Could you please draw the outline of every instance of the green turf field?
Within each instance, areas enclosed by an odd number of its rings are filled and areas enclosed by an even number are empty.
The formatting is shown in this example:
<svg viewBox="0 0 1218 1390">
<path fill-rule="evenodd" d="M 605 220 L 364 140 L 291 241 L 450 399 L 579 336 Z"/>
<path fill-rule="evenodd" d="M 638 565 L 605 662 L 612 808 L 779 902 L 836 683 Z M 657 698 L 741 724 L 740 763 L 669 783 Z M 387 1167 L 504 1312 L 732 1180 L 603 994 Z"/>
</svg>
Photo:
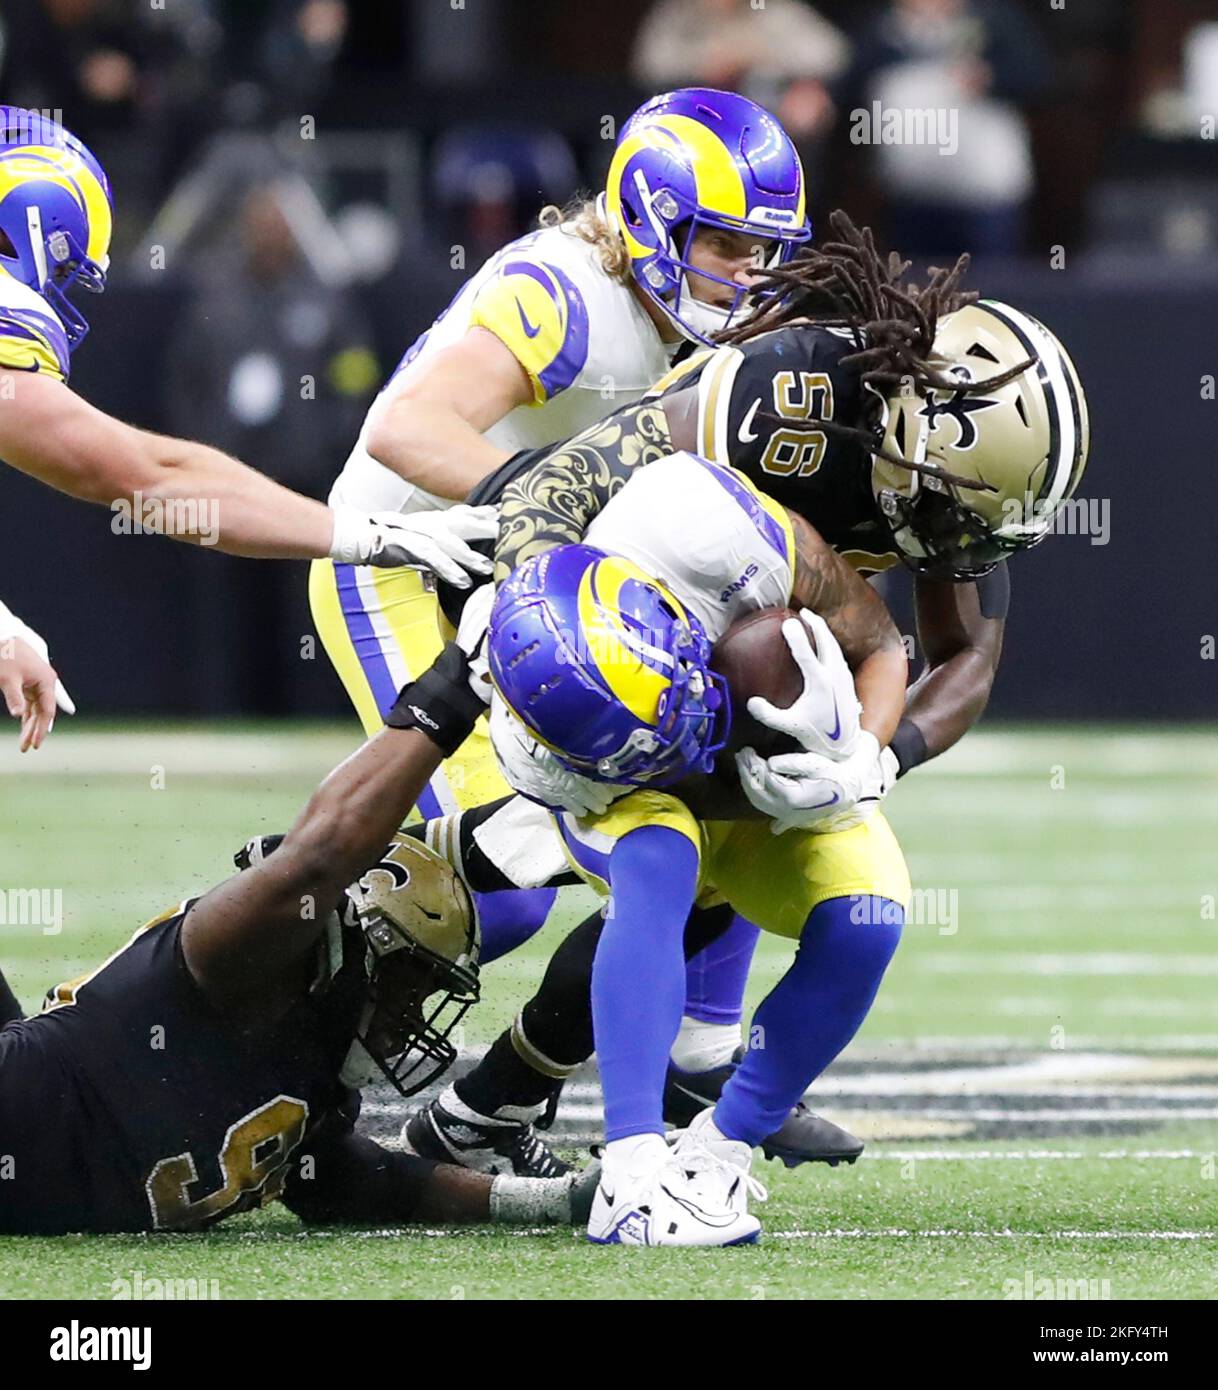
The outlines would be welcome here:
<svg viewBox="0 0 1218 1390">
<path fill-rule="evenodd" d="M 900 785 L 888 805 L 919 891 L 905 939 L 864 1032 L 815 1091 L 818 1106 L 868 1139 L 867 1155 L 852 1169 L 759 1167 L 772 1197 L 761 1209 L 766 1243 L 754 1250 L 711 1252 L 597 1250 L 568 1233 L 307 1232 L 283 1209 L 240 1218 L 203 1237 L 0 1240 L 0 1296 L 111 1297 L 124 1281 L 177 1280 L 220 1296 L 549 1297 L 1010 1297 L 1020 1292 L 1122 1297 L 1213 1297 L 1218 1290 L 1218 798 L 1218 743 L 1211 732 L 1041 731 L 980 734 Z M 0 961 L 28 1009 L 50 983 L 93 966 L 154 912 L 226 874 L 234 850 L 252 833 L 285 828 L 313 784 L 354 742 L 344 729 L 114 730 L 61 725 L 37 761 L 0 748 L 0 903 L 16 918 L 20 893 L 38 888 L 48 909 L 41 923 L 0 925 Z M 484 1002 L 469 1018 L 467 1042 L 485 1042 L 513 1015 L 562 929 L 562 921 L 484 974 Z M 764 939 L 751 984 L 753 1002 L 782 969 L 789 947 Z"/>
</svg>

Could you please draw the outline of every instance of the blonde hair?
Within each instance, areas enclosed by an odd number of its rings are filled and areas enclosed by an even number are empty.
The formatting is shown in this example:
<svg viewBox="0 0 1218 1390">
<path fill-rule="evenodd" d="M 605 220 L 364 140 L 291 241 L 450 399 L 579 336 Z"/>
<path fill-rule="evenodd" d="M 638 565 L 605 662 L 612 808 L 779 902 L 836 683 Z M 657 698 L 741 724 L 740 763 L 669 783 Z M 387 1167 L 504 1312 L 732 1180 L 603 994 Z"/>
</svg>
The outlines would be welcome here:
<svg viewBox="0 0 1218 1390">
<path fill-rule="evenodd" d="M 596 248 L 602 268 L 610 277 L 624 283 L 630 280 L 630 257 L 624 242 L 619 233 L 601 216 L 596 199 L 578 194 L 564 206 L 548 205 L 540 212 L 538 220 L 542 228 L 560 227 Z"/>
</svg>

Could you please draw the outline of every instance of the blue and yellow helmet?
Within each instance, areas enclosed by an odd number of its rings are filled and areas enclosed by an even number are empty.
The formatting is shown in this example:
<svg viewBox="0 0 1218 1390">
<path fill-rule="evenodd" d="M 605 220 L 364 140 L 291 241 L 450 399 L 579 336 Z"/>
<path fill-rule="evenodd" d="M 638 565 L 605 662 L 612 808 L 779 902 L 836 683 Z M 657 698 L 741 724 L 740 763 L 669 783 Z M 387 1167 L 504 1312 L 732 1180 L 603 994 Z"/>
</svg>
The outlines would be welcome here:
<svg viewBox="0 0 1218 1390">
<path fill-rule="evenodd" d="M 686 282 L 689 250 L 699 227 L 711 227 L 752 236 L 774 244 L 766 269 L 782 263 L 812 234 L 805 207 L 804 175 L 798 153 L 781 124 L 765 109 L 741 95 L 702 88 L 686 88 L 655 97 L 634 113 L 621 131 L 608 174 L 604 205 L 607 219 L 625 241 L 635 282 L 659 305 L 683 335 L 701 342 L 732 323 L 748 293 L 746 288 L 703 271 L 697 273 L 734 291 L 731 304 L 717 308 L 695 301 Z"/>
<path fill-rule="evenodd" d="M 90 151 L 58 123 L 34 111 L 0 105 L 0 268 L 45 298 L 64 325 L 70 348 L 75 349 L 89 332 L 84 316 L 70 303 L 66 292 L 75 285 L 96 293 L 104 290 L 112 228 L 112 199 L 108 178 Z"/>
<path fill-rule="evenodd" d="M 709 669 L 711 645 L 699 621 L 667 589 L 632 562 L 585 545 L 567 545 L 523 563 L 498 589 L 489 625 L 489 668 L 495 687 L 516 716 L 573 772 L 605 782 L 660 786 L 672 784 L 691 772 L 708 771 L 726 742 L 730 723 L 730 701 L 724 681 Z"/>
</svg>

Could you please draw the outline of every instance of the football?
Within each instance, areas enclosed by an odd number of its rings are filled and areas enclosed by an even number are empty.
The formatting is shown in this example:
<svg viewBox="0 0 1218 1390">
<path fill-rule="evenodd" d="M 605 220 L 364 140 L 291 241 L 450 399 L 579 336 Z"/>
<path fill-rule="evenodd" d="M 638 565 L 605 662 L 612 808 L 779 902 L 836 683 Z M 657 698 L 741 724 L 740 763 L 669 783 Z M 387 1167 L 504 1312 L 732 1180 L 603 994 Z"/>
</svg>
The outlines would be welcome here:
<svg viewBox="0 0 1218 1390">
<path fill-rule="evenodd" d="M 763 759 L 784 752 L 800 752 L 799 742 L 755 720 L 747 711 L 747 701 L 754 696 L 761 696 L 782 709 L 794 703 L 803 690 L 803 678 L 782 632 L 782 623 L 799 615 L 792 609 L 775 607 L 751 612 L 736 621 L 715 645 L 710 667 L 726 680 L 731 696 L 732 723 L 729 743 L 720 759 L 745 747 L 753 747 Z M 814 639 L 809 631 L 809 641 L 815 650 Z"/>
<path fill-rule="evenodd" d="M 725 679 L 730 694 L 732 719 L 728 744 L 718 756 L 713 772 L 683 780 L 680 794 L 697 816 L 709 820 L 755 819 L 759 816 L 740 787 L 734 754 L 746 747 L 752 747 L 763 759 L 780 753 L 801 751 L 798 741 L 758 722 L 746 710 L 750 697 L 760 695 L 779 707 L 791 706 L 803 690 L 803 679 L 781 630 L 785 619 L 799 616 L 789 608 L 775 607 L 751 612 L 736 621 L 714 647 L 710 668 Z"/>
</svg>

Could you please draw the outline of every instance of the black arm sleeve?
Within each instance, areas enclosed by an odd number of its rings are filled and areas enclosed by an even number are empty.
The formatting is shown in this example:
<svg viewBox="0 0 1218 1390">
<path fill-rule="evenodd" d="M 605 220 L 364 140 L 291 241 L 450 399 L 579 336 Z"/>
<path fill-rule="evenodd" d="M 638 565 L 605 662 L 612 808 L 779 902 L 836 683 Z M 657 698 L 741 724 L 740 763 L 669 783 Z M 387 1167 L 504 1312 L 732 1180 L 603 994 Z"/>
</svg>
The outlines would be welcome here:
<svg viewBox="0 0 1218 1390">
<path fill-rule="evenodd" d="M 384 1148 L 366 1136 L 336 1126 L 324 1127 L 315 1140 L 306 1143 L 285 1184 L 281 1200 L 303 1221 L 310 1224 L 373 1224 L 412 1221 L 436 1166 L 432 1161 Z"/>
</svg>

